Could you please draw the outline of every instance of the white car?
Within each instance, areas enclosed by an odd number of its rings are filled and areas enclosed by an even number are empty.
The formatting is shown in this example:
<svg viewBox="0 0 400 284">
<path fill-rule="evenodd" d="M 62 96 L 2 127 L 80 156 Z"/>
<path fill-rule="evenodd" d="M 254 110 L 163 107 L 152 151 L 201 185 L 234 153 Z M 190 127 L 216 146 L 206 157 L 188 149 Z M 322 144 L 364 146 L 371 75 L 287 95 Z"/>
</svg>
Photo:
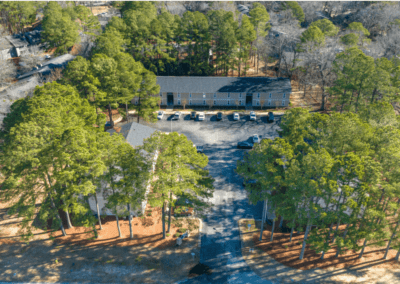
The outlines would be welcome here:
<svg viewBox="0 0 400 284">
<path fill-rule="evenodd" d="M 235 112 L 233 115 L 233 119 L 235 120 L 239 120 L 240 118 L 239 113 Z"/>
<path fill-rule="evenodd" d="M 260 141 L 259 136 L 256 134 L 254 134 L 253 137 L 253 143 L 259 143 Z"/>
<path fill-rule="evenodd" d="M 164 111 L 159 111 L 158 114 L 157 118 L 160 120 L 161 120 L 164 114 Z"/>
<path fill-rule="evenodd" d="M 250 111 L 250 119 L 251 121 L 255 121 L 256 119 L 256 114 L 253 110 L 251 113 Z"/>
<path fill-rule="evenodd" d="M 176 112 L 173 118 L 175 120 L 179 120 L 181 115 L 181 112 Z"/>
<path fill-rule="evenodd" d="M 200 112 L 198 115 L 198 119 L 199 121 L 203 121 L 205 119 L 205 115 L 204 112 Z"/>
</svg>

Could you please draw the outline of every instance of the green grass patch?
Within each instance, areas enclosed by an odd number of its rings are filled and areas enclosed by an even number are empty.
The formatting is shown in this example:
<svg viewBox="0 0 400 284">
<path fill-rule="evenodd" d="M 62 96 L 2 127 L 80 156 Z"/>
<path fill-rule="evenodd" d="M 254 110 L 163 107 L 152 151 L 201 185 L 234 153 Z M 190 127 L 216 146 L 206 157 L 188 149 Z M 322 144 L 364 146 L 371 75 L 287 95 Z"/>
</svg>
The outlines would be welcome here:
<svg viewBox="0 0 400 284">
<path fill-rule="evenodd" d="M 143 257 L 139 256 L 135 259 L 135 261 L 140 262 L 141 262 L 142 258 Z"/>
<path fill-rule="evenodd" d="M 178 237 L 180 236 L 180 233 L 177 233 L 173 236 Z"/>
<path fill-rule="evenodd" d="M 170 235 L 170 233 L 166 233 L 166 236 L 169 237 Z"/>
<path fill-rule="evenodd" d="M 182 228 L 178 229 L 178 232 L 183 233 L 187 232 L 186 231 L 186 229 L 185 228 Z"/>
<path fill-rule="evenodd" d="M 147 216 L 151 216 L 153 214 L 151 213 L 147 213 Z"/>
<path fill-rule="evenodd" d="M 105 262 L 107 263 L 111 263 L 115 261 L 112 259 L 107 261 Z"/>
<path fill-rule="evenodd" d="M 285 247 L 286 250 L 288 247 L 288 245 L 283 246 Z"/>
</svg>

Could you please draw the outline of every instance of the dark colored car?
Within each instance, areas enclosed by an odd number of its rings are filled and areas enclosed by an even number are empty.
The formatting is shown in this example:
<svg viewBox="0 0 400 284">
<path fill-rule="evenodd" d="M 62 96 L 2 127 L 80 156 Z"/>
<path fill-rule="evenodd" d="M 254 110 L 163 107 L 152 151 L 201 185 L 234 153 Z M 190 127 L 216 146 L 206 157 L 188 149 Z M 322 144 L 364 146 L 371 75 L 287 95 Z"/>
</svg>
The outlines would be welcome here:
<svg viewBox="0 0 400 284">
<path fill-rule="evenodd" d="M 204 151 L 204 147 L 202 146 L 196 146 L 197 152 L 198 153 L 203 153 Z"/>
<path fill-rule="evenodd" d="M 196 117 L 196 112 L 194 111 L 190 113 L 190 119 L 195 119 Z"/>
<path fill-rule="evenodd" d="M 238 149 L 251 149 L 253 148 L 253 144 L 252 144 L 248 142 L 239 142 L 237 146 Z"/>
<path fill-rule="evenodd" d="M 273 112 L 269 112 L 268 115 L 268 122 L 273 122 L 274 120 L 274 116 Z"/>
<path fill-rule="evenodd" d="M 222 112 L 218 112 L 217 115 L 217 120 L 220 120 L 218 121 L 222 120 Z"/>
</svg>

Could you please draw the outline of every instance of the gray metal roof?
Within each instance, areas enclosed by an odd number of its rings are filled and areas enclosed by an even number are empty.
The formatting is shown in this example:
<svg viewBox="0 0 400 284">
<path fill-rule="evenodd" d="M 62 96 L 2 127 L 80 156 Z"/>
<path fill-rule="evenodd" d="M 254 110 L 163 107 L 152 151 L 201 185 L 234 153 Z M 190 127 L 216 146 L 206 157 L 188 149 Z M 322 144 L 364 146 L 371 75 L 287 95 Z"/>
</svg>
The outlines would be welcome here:
<svg viewBox="0 0 400 284">
<path fill-rule="evenodd" d="M 71 54 L 66 54 L 52 59 L 46 62 L 42 63 L 42 67 L 39 69 L 28 72 L 18 77 L 18 79 L 21 79 L 26 78 L 35 74 L 47 75 L 51 73 L 51 71 L 55 68 L 63 68 L 67 66 L 68 62 L 72 61 L 76 56 L 70 55 Z"/>
<path fill-rule="evenodd" d="M 245 93 L 261 93 L 273 91 L 276 92 L 282 92 L 291 93 L 291 84 L 289 78 L 250 77 L 189 77 L 159 76 L 156 83 L 160 85 L 160 92 L 187 93 Z"/>
<path fill-rule="evenodd" d="M 24 35 L 22 34 L 17 34 L 19 35 L 6 36 L 6 38 L 14 47 L 18 48 L 22 47 L 30 45 L 28 44 L 30 43 L 26 40 Z"/>
<path fill-rule="evenodd" d="M 127 142 L 133 147 L 135 148 L 135 147 L 143 145 L 143 140 L 150 137 L 150 136 L 157 130 L 150 127 L 136 123 L 137 122 L 132 122 L 128 135 L 126 138 Z"/>
</svg>

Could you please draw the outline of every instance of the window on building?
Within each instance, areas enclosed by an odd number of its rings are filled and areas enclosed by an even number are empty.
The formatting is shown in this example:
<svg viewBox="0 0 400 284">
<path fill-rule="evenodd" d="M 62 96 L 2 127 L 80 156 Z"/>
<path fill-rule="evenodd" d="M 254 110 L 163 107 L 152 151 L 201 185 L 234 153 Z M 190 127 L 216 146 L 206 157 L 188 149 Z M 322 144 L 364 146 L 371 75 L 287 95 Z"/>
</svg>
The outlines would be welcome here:
<svg viewBox="0 0 400 284">
<path fill-rule="evenodd" d="M 206 94 L 204 92 L 203 94 L 203 98 L 206 98 Z"/>
<path fill-rule="evenodd" d="M 162 97 L 162 93 L 160 91 L 160 97 Z"/>
<path fill-rule="evenodd" d="M 230 100 L 228 100 L 227 103 L 227 105 L 230 105 Z"/>
<path fill-rule="evenodd" d="M 179 92 L 177 96 L 178 96 L 179 99 L 180 97 L 180 93 Z"/>
<path fill-rule="evenodd" d="M 258 107 L 259 105 L 259 101 L 257 99 L 256 104 Z"/>
<path fill-rule="evenodd" d="M 189 100 L 189 105 L 191 105 L 191 100 Z"/>
<path fill-rule="evenodd" d="M 191 92 L 189 95 L 190 99 L 192 96 Z"/>
<path fill-rule="evenodd" d="M 178 105 L 180 105 L 180 100 L 178 100 Z"/>
<path fill-rule="evenodd" d="M 135 102 L 136 106 L 138 104 L 138 100 L 136 100 Z"/>
<path fill-rule="evenodd" d="M 287 97 L 286 96 L 285 92 L 283 95 L 283 98 Z"/>
<path fill-rule="evenodd" d="M 269 95 L 269 98 L 273 97 L 272 96 L 271 92 Z"/>
<path fill-rule="evenodd" d="M 216 100 L 214 100 L 214 105 L 216 105 Z"/>
<path fill-rule="evenodd" d="M 241 92 L 239 95 L 239 98 L 243 97 L 242 96 Z"/>
<path fill-rule="evenodd" d="M 268 106 L 271 106 L 271 101 L 269 100 L 268 102 Z"/>
<path fill-rule="evenodd" d="M 242 105 L 242 100 L 240 100 L 240 105 Z"/>
<path fill-rule="evenodd" d="M 206 105 L 206 101 L 204 99 L 203 101 L 203 105 Z"/>
<path fill-rule="evenodd" d="M 285 106 L 285 101 L 283 100 L 282 102 L 282 106 Z"/>
<path fill-rule="evenodd" d="M 258 93 L 257 96 L 257 98 L 260 98 L 260 93 Z"/>
<path fill-rule="evenodd" d="M 230 93 L 228 93 L 228 99 L 230 97 Z"/>
<path fill-rule="evenodd" d="M 216 98 L 216 93 L 214 93 L 214 98 Z"/>
</svg>

